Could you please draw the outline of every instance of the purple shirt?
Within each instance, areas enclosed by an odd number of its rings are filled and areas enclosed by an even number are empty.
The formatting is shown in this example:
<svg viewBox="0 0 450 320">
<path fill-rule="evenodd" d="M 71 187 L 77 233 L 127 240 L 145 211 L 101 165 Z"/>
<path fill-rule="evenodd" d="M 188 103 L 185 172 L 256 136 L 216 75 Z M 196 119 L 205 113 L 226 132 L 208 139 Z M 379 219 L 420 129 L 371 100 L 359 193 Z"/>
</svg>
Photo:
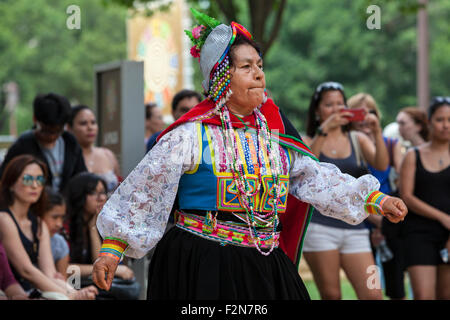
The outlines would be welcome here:
<svg viewBox="0 0 450 320">
<path fill-rule="evenodd" d="M 17 283 L 16 279 L 14 277 L 10 268 L 6 253 L 2 244 L 0 242 L 0 290 L 5 291 L 9 286 Z"/>
</svg>

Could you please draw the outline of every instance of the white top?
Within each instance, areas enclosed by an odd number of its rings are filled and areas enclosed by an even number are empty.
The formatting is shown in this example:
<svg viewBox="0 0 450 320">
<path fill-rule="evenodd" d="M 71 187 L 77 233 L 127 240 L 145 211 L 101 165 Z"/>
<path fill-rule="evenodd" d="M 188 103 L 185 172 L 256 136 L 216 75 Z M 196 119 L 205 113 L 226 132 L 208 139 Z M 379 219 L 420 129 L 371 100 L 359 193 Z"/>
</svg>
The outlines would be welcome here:
<svg viewBox="0 0 450 320">
<path fill-rule="evenodd" d="M 199 141 L 195 123 L 191 122 L 180 125 L 169 132 L 151 149 L 136 167 L 120 185 L 105 204 L 97 219 L 97 227 L 102 237 L 114 237 L 125 241 L 130 245 L 124 255 L 135 258 L 141 258 L 156 245 L 164 233 L 167 221 L 173 205 L 177 191 L 179 180 L 184 172 L 193 170 L 202 159 L 198 159 Z M 323 214 L 342 220 L 350 224 L 360 224 L 368 215 L 364 209 L 365 199 L 373 191 L 379 189 L 379 181 L 371 175 L 365 175 L 357 179 L 347 174 L 343 174 L 335 165 L 327 163 L 320 163 L 296 152 L 291 152 L 292 157 L 289 169 L 290 193 L 303 201 L 312 205 Z M 214 157 L 216 169 L 224 161 L 220 147 L 223 142 L 216 134 L 220 128 L 216 126 L 208 125 L 214 152 L 218 156 Z M 281 148 L 275 141 L 272 145 L 274 149 Z M 239 133 L 242 129 L 234 129 Z M 255 142 L 256 137 L 251 135 Z"/>
</svg>

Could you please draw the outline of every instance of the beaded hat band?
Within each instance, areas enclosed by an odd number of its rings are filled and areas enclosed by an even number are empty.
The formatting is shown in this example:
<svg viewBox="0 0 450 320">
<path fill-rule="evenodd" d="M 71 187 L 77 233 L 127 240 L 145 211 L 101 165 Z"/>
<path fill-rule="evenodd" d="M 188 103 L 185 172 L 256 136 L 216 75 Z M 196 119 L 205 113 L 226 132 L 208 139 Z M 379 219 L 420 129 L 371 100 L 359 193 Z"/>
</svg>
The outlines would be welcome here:
<svg viewBox="0 0 450 320">
<path fill-rule="evenodd" d="M 229 90 L 229 76 L 227 80 L 229 65 L 228 53 L 231 46 L 235 40 L 238 33 L 252 40 L 252 36 L 246 28 L 235 22 L 231 22 L 230 26 L 221 23 L 215 19 L 208 16 L 193 9 L 191 9 L 192 14 L 199 24 L 194 27 L 192 31 L 184 30 L 189 37 L 194 45 L 190 51 L 192 56 L 199 59 L 200 68 L 203 75 L 202 87 L 217 104 L 225 97 Z"/>
</svg>

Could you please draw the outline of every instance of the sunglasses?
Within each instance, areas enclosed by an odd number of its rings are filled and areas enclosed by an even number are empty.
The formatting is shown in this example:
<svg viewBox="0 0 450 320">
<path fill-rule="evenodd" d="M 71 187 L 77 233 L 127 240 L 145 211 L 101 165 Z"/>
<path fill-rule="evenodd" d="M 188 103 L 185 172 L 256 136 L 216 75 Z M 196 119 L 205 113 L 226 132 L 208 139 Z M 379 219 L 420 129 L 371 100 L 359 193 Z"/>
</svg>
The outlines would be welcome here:
<svg viewBox="0 0 450 320">
<path fill-rule="evenodd" d="M 434 97 L 431 103 L 431 107 L 432 106 L 439 104 L 449 104 L 450 106 L 450 97 L 448 97 L 436 96 L 438 97 Z"/>
<path fill-rule="evenodd" d="M 321 84 L 316 88 L 314 98 L 316 100 L 318 99 L 321 92 L 325 90 L 331 90 L 329 89 L 339 90 L 343 92 L 344 90 L 344 88 L 340 83 L 336 82 L 325 82 Z"/>
<path fill-rule="evenodd" d="M 37 185 L 40 186 L 44 186 L 46 181 L 45 177 L 42 175 L 34 176 L 26 174 L 25 174 L 22 181 L 23 185 L 28 186 L 32 186 L 34 181 L 36 181 Z"/>
<path fill-rule="evenodd" d="M 343 91 L 344 90 L 343 86 L 339 83 L 335 82 L 324 82 L 317 87 L 315 92 L 318 93 L 319 93 L 324 90 L 330 89 L 334 89 Z"/>
</svg>

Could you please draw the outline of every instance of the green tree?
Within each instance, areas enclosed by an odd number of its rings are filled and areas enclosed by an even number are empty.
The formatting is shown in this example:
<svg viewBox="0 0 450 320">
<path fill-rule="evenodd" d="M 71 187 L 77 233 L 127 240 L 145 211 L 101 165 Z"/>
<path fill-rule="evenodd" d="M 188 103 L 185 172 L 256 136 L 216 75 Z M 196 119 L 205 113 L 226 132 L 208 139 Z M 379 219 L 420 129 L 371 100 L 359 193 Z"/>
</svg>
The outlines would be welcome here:
<svg viewBox="0 0 450 320">
<path fill-rule="evenodd" d="M 398 1 L 373 1 L 381 8 L 381 30 L 369 30 L 366 25 L 366 20 L 369 16 L 366 12 L 367 0 L 343 1 L 319 1 L 305 0 L 300 2 L 293 1 L 289 2 L 280 35 L 270 52 L 265 58 L 265 68 L 268 87 L 278 105 L 284 109 L 299 130 L 304 130 L 309 102 L 314 90 L 319 83 L 326 81 L 338 81 L 344 85 L 347 97 L 361 91 L 373 94 L 383 114 L 383 126 L 394 120 L 399 108 L 416 103 L 416 10 L 400 7 Z M 429 17 L 431 34 L 430 47 L 431 94 L 448 94 L 450 62 L 444 52 L 449 49 L 448 32 L 450 25 L 448 17 L 448 2 L 435 0 L 429 8 Z"/>
<path fill-rule="evenodd" d="M 186 0 L 189 5 L 206 13 L 214 17 L 220 17 L 220 21 L 227 23 L 234 21 L 243 23 L 247 26 L 254 37 L 260 43 L 262 52 L 267 53 L 278 36 L 288 0 L 216 0 L 212 1 L 208 0 Z M 129 8 L 148 8 L 147 4 L 153 4 L 158 2 L 158 0 L 141 0 L 137 1 L 129 0 L 110 0 L 113 2 Z M 158 8 L 158 10 L 167 10 L 171 3 Z M 151 9 L 146 9 L 149 15 L 153 13 Z"/>
<path fill-rule="evenodd" d="M 114 60 L 126 59 L 126 25 L 127 9 L 117 6 L 103 6 L 100 1 L 78 0 L 3 0 L 0 4 L 0 58 L 2 64 L 0 71 L 0 84 L 10 81 L 18 82 L 20 89 L 20 103 L 17 113 L 17 118 L 19 133 L 31 127 L 32 102 L 34 97 L 37 93 L 54 92 L 64 95 L 73 102 L 86 104 L 92 107 L 94 82 L 93 71 L 94 65 Z M 81 28 L 71 30 L 67 27 L 66 22 L 70 15 L 66 11 L 71 4 L 79 6 L 81 14 Z M 7 133 L 7 127 L 2 127 L 0 133 Z"/>
</svg>

